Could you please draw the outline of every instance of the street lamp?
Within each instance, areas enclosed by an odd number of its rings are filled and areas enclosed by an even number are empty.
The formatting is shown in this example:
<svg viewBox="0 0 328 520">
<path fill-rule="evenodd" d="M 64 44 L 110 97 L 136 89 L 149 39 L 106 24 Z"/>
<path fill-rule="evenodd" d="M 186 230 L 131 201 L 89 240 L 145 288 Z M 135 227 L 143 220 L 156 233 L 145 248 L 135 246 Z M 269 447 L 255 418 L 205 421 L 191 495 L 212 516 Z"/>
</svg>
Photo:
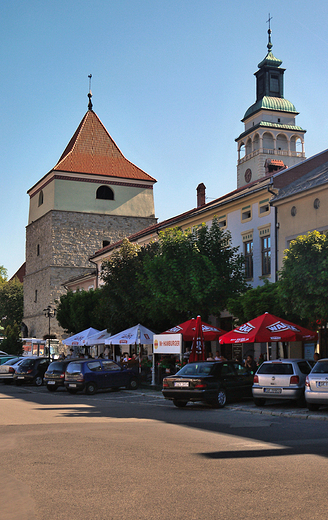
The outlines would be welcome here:
<svg viewBox="0 0 328 520">
<path fill-rule="evenodd" d="M 47 317 L 49 321 L 48 336 L 48 354 L 50 360 L 50 348 L 51 324 L 50 322 L 51 318 L 55 317 L 56 313 L 56 309 L 53 309 L 49 304 L 48 307 L 43 310 L 45 317 Z"/>
</svg>

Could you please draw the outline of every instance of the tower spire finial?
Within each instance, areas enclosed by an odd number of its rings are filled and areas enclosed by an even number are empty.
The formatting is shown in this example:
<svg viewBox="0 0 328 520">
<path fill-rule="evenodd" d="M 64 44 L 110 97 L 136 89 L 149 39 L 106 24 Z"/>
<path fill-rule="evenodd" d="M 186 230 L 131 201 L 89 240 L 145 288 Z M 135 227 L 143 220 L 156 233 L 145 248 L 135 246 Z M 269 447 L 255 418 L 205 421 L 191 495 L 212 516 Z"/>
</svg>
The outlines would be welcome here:
<svg viewBox="0 0 328 520">
<path fill-rule="evenodd" d="M 267 47 L 269 52 L 271 51 L 273 44 L 272 46 L 271 37 L 271 32 L 272 34 L 271 27 L 270 23 L 272 19 L 269 12 L 267 23 L 269 24 L 268 35 L 268 42 Z"/>
<path fill-rule="evenodd" d="M 90 110 L 92 110 L 93 105 L 91 100 L 92 96 L 91 87 L 91 82 L 92 74 L 90 74 L 88 75 L 89 81 L 89 91 L 88 95 L 87 95 L 89 99 L 88 108 Z"/>
</svg>

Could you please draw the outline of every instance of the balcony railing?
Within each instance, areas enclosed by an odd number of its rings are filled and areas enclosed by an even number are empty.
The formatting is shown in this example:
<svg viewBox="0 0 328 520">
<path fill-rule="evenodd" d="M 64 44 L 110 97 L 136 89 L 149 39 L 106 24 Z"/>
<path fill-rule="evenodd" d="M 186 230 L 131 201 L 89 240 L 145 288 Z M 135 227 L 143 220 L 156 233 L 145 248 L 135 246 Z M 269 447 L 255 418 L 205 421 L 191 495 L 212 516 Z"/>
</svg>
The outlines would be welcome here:
<svg viewBox="0 0 328 520">
<path fill-rule="evenodd" d="M 305 154 L 306 153 L 302 152 L 283 150 L 261 148 L 256 150 L 255 150 L 250 153 L 239 159 L 238 164 L 241 164 L 255 156 L 260 154 L 275 155 L 294 157 L 305 158 Z"/>
</svg>

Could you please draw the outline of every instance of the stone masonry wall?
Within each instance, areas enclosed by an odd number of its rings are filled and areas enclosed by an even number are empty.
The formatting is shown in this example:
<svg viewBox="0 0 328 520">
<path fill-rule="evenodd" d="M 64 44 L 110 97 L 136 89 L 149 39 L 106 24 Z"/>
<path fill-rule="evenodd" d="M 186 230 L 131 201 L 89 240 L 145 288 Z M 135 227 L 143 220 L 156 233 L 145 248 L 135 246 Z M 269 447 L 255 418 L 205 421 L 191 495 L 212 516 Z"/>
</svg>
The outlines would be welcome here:
<svg viewBox="0 0 328 520">
<path fill-rule="evenodd" d="M 26 227 L 26 276 L 24 280 L 24 323 L 28 326 L 29 336 L 41 338 L 48 333 L 49 320 L 44 316 L 43 310 L 49 305 L 55 307 L 55 300 L 67 292 L 62 284 L 71 278 L 78 276 L 95 267 L 87 259 L 103 246 L 103 241 L 106 240 L 112 243 L 143 229 L 157 221 L 153 218 L 127 217 L 57 211 L 53 210 Z M 51 333 L 56 334 L 59 339 L 63 336 L 63 331 L 59 326 L 56 319 L 51 319 Z"/>
</svg>

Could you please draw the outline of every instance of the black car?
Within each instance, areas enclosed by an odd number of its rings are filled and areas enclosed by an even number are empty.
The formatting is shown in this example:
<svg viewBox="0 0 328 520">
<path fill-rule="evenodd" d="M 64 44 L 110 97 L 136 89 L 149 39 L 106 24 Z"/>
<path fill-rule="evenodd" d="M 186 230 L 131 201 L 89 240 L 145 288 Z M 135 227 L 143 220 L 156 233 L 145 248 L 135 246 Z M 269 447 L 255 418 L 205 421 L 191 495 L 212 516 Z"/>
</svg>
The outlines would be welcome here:
<svg viewBox="0 0 328 520">
<path fill-rule="evenodd" d="M 73 361 L 71 358 L 69 359 L 57 360 L 50 363 L 44 375 L 44 382 L 48 390 L 53 392 L 57 390 L 58 387 L 63 387 L 64 389 L 65 374 L 68 364 Z"/>
<path fill-rule="evenodd" d="M 43 383 L 44 374 L 48 367 L 50 360 L 47 358 L 40 357 L 36 358 L 31 358 L 27 357 L 17 368 L 13 377 L 13 379 L 17 385 L 24 383 L 32 383 L 40 387 Z"/>
<path fill-rule="evenodd" d="M 201 401 L 217 408 L 223 408 L 228 400 L 241 399 L 247 397 L 252 397 L 253 372 L 236 362 L 230 361 L 221 361 L 219 362 L 199 362 L 189 363 L 183 367 L 178 373 L 173 376 L 164 378 L 162 392 L 164 397 L 173 401 L 174 405 L 178 407 L 184 407 L 190 401 L 194 402 Z"/>
</svg>

